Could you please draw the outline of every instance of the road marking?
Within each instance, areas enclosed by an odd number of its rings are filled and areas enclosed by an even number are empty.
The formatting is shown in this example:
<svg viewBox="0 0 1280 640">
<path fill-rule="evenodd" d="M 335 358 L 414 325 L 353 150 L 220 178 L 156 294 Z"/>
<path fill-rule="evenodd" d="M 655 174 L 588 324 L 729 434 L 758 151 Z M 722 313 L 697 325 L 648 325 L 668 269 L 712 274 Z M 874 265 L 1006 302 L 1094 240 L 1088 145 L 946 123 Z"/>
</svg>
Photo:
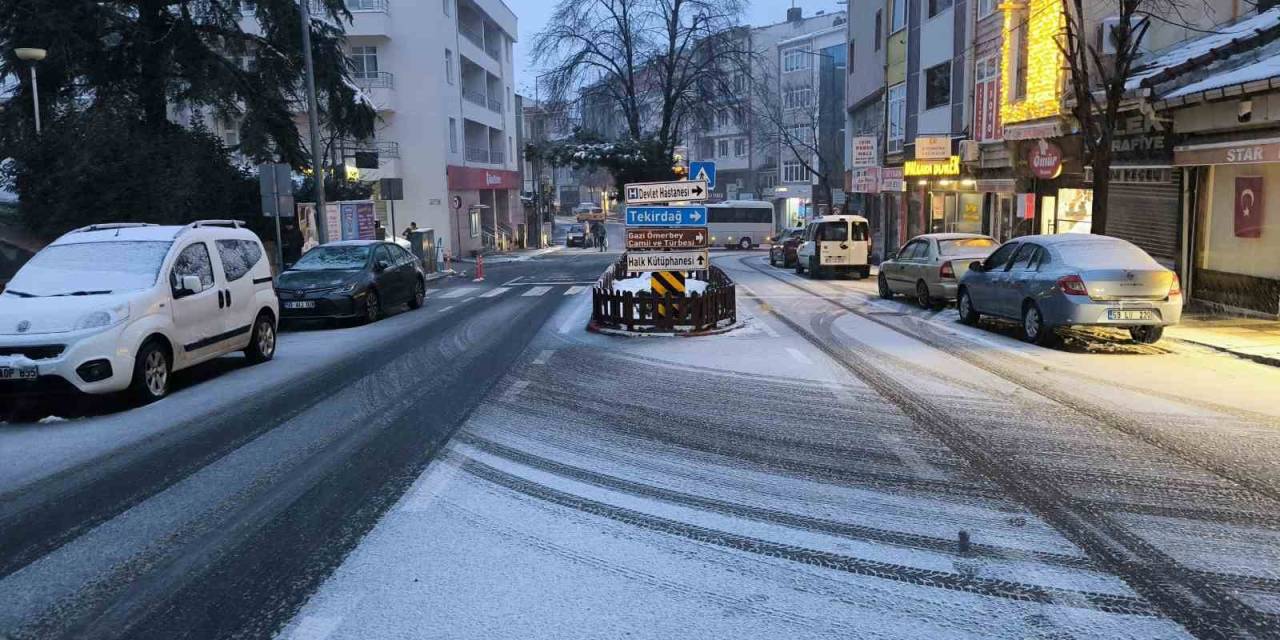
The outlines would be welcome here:
<svg viewBox="0 0 1280 640">
<path fill-rule="evenodd" d="M 566 289 L 563 295 L 568 296 L 575 295 L 587 289 L 586 286 L 577 285 L 573 285 Z"/>
<path fill-rule="evenodd" d="M 338 617 L 308 615 L 301 620 L 298 626 L 290 636 L 290 640 L 324 640 L 333 634 L 341 624 L 342 619 Z"/>
<path fill-rule="evenodd" d="M 485 298 L 495 297 L 503 294 L 509 290 L 509 288 L 503 287 L 498 287 L 487 291 L 479 296 Z"/>
<path fill-rule="evenodd" d="M 426 511 L 444 491 L 460 474 L 460 467 L 448 457 L 440 456 L 427 470 L 420 485 L 401 507 L 399 511 L 412 513 Z M 447 453 L 451 448 L 441 453 Z"/>
<path fill-rule="evenodd" d="M 438 309 L 438 312 L 443 313 L 448 311 L 453 308 L 454 308 L 455 305 L 449 305 Z"/>
<path fill-rule="evenodd" d="M 584 321 L 580 316 L 582 310 L 574 309 L 561 325 L 559 329 L 559 334 L 568 334 L 576 328 L 582 327 Z M 581 309 L 590 313 L 590 305 L 583 304 Z"/>
<path fill-rule="evenodd" d="M 918 477 L 931 480 L 947 480 L 946 476 L 928 462 L 917 452 L 911 448 L 897 436 L 892 434 L 880 434 L 879 439 L 890 448 L 903 465 L 907 467 Z"/>
<path fill-rule="evenodd" d="M 522 276 L 515 278 L 503 284 L 502 286 L 509 286 L 517 283 L 525 277 L 526 276 Z"/>
<path fill-rule="evenodd" d="M 529 386 L 530 382 L 526 380 L 517 380 L 501 394 L 501 400 L 508 402 L 512 402 L 516 401 L 520 393 Z"/>
<path fill-rule="evenodd" d="M 800 351 L 791 347 L 787 347 L 786 349 L 794 359 L 802 364 L 811 365 L 815 363 L 810 358 Z"/>
<path fill-rule="evenodd" d="M 522 294 L 522 297 L 532 297 L 544 295 L 551 290 L 551 286 L 536 286 L 530 288 Z"/>
<path fill-rule="evenodd" d="M 537 365 L 543 365 L 547 364 L 547 363 L 554 353 L 554 350 L 542 350 L 537 357 L 533 360 L 532 364 Z"/>
<path fill-rule="evenodd" d="M 447 291 L 439 296 L 441 298 L 454 298 L 463 296 L 475 290 L 475 287 L 460 287 L 458 288 L 454 288 Z"/>
</svg>

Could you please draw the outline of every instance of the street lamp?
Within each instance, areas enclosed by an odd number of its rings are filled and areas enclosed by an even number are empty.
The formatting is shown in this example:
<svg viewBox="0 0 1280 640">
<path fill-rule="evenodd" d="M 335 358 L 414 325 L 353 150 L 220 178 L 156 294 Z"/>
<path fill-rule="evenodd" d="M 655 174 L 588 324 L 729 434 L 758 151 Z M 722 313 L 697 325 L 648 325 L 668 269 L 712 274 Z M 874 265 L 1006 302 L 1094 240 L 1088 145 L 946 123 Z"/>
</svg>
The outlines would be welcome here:
<svg viewBox="0 0 1280 640">
<path fill-rule="evenodd" d="M 44 49 L 38 48 L 16 48 L 14 51 L 15 55 L 21 60 L 29 63 L 31 76 L 33 96 L 33 105 L 35 129 L 37 135 L 41 134 L 41 126 L 39 106 L 36 63 L 46 58 L 48 52 Z"/>
</svg>

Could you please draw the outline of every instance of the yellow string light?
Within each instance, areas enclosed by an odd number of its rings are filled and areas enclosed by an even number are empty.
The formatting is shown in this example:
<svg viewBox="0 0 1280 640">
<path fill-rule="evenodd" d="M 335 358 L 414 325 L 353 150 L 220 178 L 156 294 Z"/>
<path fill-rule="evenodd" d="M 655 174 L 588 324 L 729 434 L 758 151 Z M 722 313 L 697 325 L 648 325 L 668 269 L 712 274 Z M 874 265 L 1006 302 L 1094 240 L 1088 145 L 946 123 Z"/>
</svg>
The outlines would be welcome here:
<svg viewBox="0 0 1280 640">
<path fill-rule="evenodd" d="M 1003 123 L 1016 123 L 1059 115 L 1061 111 L 1061 91 L 1063 86 L 1065 62 L 1056 42 L 1065 29 L 1061 0 L 1025 0 L 1021 2 L 1006 2 L 999 7 L 1004 13 L 1002 53 L 1002 79 L 1001 119 Z M 1027 36 L 1027 77 L 1025 98 L 1013 101 L 1015 55 L 1014 29 L 1023 18 L 1025 8 Z"/>
</svg>

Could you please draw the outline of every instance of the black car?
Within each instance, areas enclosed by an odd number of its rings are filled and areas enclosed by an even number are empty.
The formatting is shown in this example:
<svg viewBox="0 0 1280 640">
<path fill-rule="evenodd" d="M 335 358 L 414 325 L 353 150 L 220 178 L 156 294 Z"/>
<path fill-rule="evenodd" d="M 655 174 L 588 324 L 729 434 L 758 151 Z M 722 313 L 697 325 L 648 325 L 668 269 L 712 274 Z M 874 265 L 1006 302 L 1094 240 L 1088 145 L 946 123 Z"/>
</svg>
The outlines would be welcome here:
<svg viewBox="0 0 1280 640">
<path fill-rule="evenodd" d="M 339 241 L 312 248 L 276 279 L 276 287 L 282 319 L 334 319 L 351 318 L 369 322 L 376 321 L 388 309 L 406 303 L 413 309 L 421 307 L 425 297 L 425 274 L 418 259 L 407 250 L 393 243 L 378 241 Z"/>
</svg>

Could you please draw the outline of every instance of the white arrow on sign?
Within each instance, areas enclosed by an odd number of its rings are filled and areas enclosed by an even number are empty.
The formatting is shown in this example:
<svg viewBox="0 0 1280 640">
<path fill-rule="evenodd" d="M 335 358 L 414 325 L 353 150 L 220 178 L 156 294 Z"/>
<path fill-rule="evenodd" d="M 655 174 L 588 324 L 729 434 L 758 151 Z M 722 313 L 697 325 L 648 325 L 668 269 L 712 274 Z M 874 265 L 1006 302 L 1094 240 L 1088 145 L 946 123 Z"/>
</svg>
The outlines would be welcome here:
<svg viewBox="0 0 1280 640">
<path fill-rule="evenodd" d="M 689 215 L 690 219 L 696 223 L 702 220 L 702 213 L 694 212 Z"/>
</svg>

